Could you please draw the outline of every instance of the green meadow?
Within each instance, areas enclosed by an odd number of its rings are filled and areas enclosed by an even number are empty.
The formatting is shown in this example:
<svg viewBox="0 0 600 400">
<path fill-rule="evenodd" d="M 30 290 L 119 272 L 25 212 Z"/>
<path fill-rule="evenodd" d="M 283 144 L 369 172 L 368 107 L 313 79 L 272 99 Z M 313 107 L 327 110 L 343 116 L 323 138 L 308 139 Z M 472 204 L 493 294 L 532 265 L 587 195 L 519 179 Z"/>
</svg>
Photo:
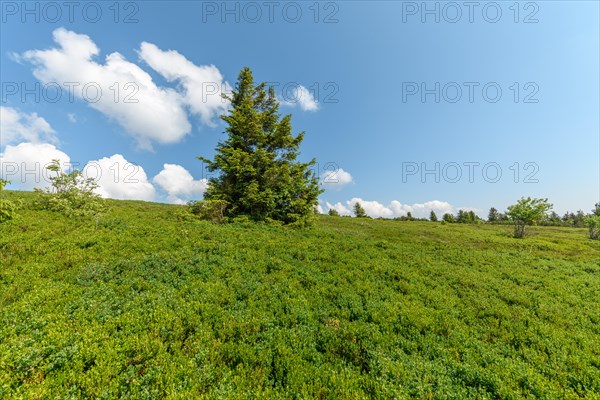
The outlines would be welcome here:
<svg viewBox="0 0 600 400">
<path fill-rule="evenodd" d="M 529 226 L 526 239 L 514 239 L 511 225 L 477 225 L 319 216 L 313 228 L 303 229 L 242 221 L 217 226 L 185 215 L 185 207 L 141 202 L 107 200 L 108 210 L 97 218 L 68 218 L 58 213 L 29 209 L 32 193 L 5 191 L 4 197 L 24 201 L 15 219 L 0 225 L 0 399 L 256 399 L 405 399 L 565 399 L 600 399 L 600 241 L 589 240 L 586 229 Z"/>
</svg>

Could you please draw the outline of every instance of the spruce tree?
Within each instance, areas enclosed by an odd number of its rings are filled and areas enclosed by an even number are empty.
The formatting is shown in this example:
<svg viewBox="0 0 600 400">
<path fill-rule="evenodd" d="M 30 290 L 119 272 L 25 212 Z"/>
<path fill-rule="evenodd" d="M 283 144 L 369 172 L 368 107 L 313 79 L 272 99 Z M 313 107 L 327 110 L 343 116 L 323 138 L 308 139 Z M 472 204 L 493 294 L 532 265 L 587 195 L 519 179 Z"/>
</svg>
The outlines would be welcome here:
<svg viewBox="0 0 600 400">
<path fill-rule="evenodd" d="M 313 210 L 317 203 L 317 197 L 322 191 L 310 166 L 315 165 L 315 160 L 305 163 L 297 161 L 300 146 L 304 137 L 304 131 L 293 137 L 291 123 L 291 115 L 281 116 L 279 112 L 279 103 L 272 87 L 267 88 L 265 83 L 255 84 L 251 70 L 246 66 L 239 74 L 237 84 L 231 95 L 224 95 L 231 103 L 230 111 L 221 117 L 227 124 L 226 132 L 229 137 L 217 145 L 214 160 L 198 157 L 207 164 L 207 169 L 211 172 L 218 172 L 217 176 L 210 179 L 205 196 L 206 200 L 222 200 L 227 202 L 226 215 L 231 217 L 246 215 L 257 221 L 271 219 L 289 223 L 306 223 L 314 214 Z"/>
<path fill-rule="evenodd" d="M 494 222 L 498 220 L 498 212 L 496 208 L 492 207 L 493 208 L 490 208 L 488 216 L 488 222 Z"/>
<path fill-rule="evenodd" d="M 430 214 L 430 218 L 429 218 L 431 222 L 437 222 L 438 220 L 437 216 L 433 210 L 431 210 Z"/>
</svg>

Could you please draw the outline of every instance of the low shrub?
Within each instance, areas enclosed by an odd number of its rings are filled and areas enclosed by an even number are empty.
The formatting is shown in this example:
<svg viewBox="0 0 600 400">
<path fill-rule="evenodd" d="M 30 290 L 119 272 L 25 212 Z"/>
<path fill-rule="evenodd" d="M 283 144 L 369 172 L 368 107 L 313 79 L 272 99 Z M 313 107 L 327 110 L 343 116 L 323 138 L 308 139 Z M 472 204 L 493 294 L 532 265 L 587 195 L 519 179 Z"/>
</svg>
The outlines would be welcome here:
<svg viewBox="0 0 600 400">
<path fill-rule="evenodd" d="M 0 223 L 3 223 L 7 221 L 12 220 L 15 216 L 17 208 L 18 210 L 19 203 L 11 200 L 5 199 L 0 199 Z M 0 194 L 3 191 L 5 186 L 11 182 L 6 180 L 0 179 Z"/>
<path fill-rule="evenodd" d="M 203 220 L 211 221 L 216 224 L 222 224 L 225 220 L 225 211 L 227 207 L 227 202 L 223 200 L 201 200 L 197 201 L 192 201 L 188 202 L 188 210 L 194 215 Z"/>
<path fill-rule="evenodd" d="M 595 240 L 599 240 L 600 238 L 600 216 L 596 215 L 591 215 L 591 216 L 586 217 L 585 222 L 589 229 L 589 238 Z"/>
<path fill-rule="evenodd" d="M 56 172 L 55 176 L 50 177 L 52 184 L 52 188 L 41 189 L 37 188 L 33 190 L 39 195 L 34 202 L 35 208 L 62 213 L 68 217 L 89 216 L 93 216 L 98 214 L 104 210 L 104 201 L 94 191 L 98 186 L 92 178 L 84 178 L 82 172 L 78 170 L 73 170 L 67 173 L 61 171 L 59 160 L 53 160 L 47 169 L 52 172 Z"/>
</svg>

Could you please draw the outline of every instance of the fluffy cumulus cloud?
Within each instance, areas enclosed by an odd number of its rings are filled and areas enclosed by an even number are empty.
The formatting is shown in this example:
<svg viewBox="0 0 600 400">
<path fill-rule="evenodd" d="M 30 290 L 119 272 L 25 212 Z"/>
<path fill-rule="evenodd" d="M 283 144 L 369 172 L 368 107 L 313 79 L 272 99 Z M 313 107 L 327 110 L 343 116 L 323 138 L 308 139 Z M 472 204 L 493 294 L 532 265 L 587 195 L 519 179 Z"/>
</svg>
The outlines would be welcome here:
<svg viewBox="0 0 600 400">
<path fill-rule="evenodd" d="M 341 168 L 332 171 L 328 171 L 323 174 L 321 178 L 321 183 L 324 188 L 329 189 L 333 189 L 338 190 L 347 185 L 353 182 L 353 178 L 351 174 Z"/>
<path fill-rule="evenodd" d="M 153 182 L 167 194 L 167 200 L 172 203 L 179 204 L 183 204 L 188 200 L 202 196 L 206 190 L 208 183 L 207 179 L 195 180 L 189 171 L 177 164 L 164 164 L 163 169 L 153 178 Z"/>
<path fill-rule="evenodd" d="M 319 107 L 318 103 L 313 94 L 307 88 L 302 85 L 290 85 L 291 87 L 287 88 L 286 93 L 283 93 L 283 97 L 282 103 L 291 107 L 298 105 L 304 111 L 317 111 Z"/>
<path fill-rule="evenodd" d="M 440 216 L 446 213 L 452 213 L 455 211 L 453 206 L 447 202 L 435 200 L 422 203 L 416 203 L 411 205 L 403 204 L 395 200 L 390 203 L 390 208 L 394 213 L 395 216 L 401 216 L 406 215 L 409 211 L 415 217 L 423 218 L 425 217 L 429 217 L 429 212 L 433 210 L 438 216 Z"/>
<path fill-rule="evenodd" d="M 118 123 L 135 138 L 141 148 L 151 148 L 152 141 L 164 144 L 179 142 L 191 129 L 184 107 L 184 99 L 175 89 L 158 87 L 150 75 L 135 64 L 126 60 L 120 53 L 115 52 L 107 55 L 104 63 L 95 61 L 101 51 L 89 36 L 58 28 L 53 33 L 53 37 L 58 47 L 45 50 L 31 50 L 17 56 L 18 60 L 28 61 L 34 65 L 33 75 L 44 84 L 58 84 L 64 88 L 63 95 L 72 95 L 87 102 L 92 107 Z"/>
<path fill-rule="evenodd" d="M 208 125 L 213 125 L 214 118 L 225 112 L 228 106 L 228 102 L 220 94 L 230 92 L 231 88 L 215 65 L 199 66 L 195 65 L 175 50 L 164 51 L 151 43 L 143 42 L 140 47 L 139 56 L 144 61 L 153 69 L 163 76 L 167 81 L 179 83 L 183 90 L 182 95 L 184 103 L 189 107 L 192 112 L 200 117 L 202 122 Z"/>
<path fill-rule="evenodd" d="M 8 144 L 2 153 L 0 153 L 0 176 L 4 179 L 12 181 L 10 189 L 27 190 L 31 190 L 36 187 L 41 188 L 49 187 L 51 184 L 46 166 L 50 164 L 53 159 L 58 159 L 66 170 L 71 162 L 69 155 L 57 149 L 53 144 L 45 143 L 33 143 L 25 142 L 14 146 Z"/>
<path fill-rule="evenodd" d="M 456 210 L 452 205 L 446 202 L 435 200 L 422 203 L 409 204 L 404 204 L 394 199 L 389 205 L 385 205 L 377 201 L 364 200 L 360 198 L 353 198 L 343 204 L 339 202 L 335 204 L 326 203 L 328 209 L 335 209 L 341 215 L 353 215 L 353 210 L 354 206 L 358 201 L 365 210 L 368 215 L 374 218 L 394 218 L 404 216 L 409 212 L 415 217 L 420 218 L 428 218 L 430 211 L 434 211 L 439 217 L 445 213 L 452 213 Z"/>
<path fill-rule="evenodd" d="M 0 147 L 19 142 L 39 143 L 44 142 L 57 144 L 56 132 L 44 118 L 40 117 L 35 113 L 28 114 L 21 112 L 14 108 L 1 106 L 0 109 Z"/>
<path fill-rule="evenodd" d="M 340 215 L 348 215 L 348 216 L 352 214 L 351 210 L 340 202 L 333 204 L 326 202 L 326 207 L 327 205 L 328 210 L 333 209 L 337 211 Z"/>
<path fill-rule="evenodd" d="M 169 144 L 180 142 L 192 129 L 188 117 L 188 111 L 197 116 L 203 124 L 214 126 L 215 117 L 226 111 L 230 104 L 222 98 L 220 94 L 230 92 L 231 88 L 215 65 L 197 65 L 175 50 L 162 50 L 152 43 L 142 42 L 138 51 L 140 60 L 164 77 L 168 82 L 177 84 L 176 88 L 158 86 L 146 71 L 117 52 L 109 53 L 104 60 L 98 60 L 101 51 L 89 36 L 60 28 L 52 32 L 56 47 L 43 50 L 30 50 L 20 54 L 13 54 L 13 59 L 19 62 L 27 62 L 33 64 L 33 74 L 43 84 L 62 87 L 62 95 L 79 99 L 117 123 L 133 137 L 140 148 L 152 149 L 152 143 Z M 285 104 L 297 105 L 304 111 L 316 111 L 319 105 L 311 92 L 304 86 L 296 85 L 287 96 L 292 100 Z M 69 121 L 76 122 L 75 115 L 69 114 Z M 51 132 L 39 131 L 46 134 Z"/>
<path fill-rule="evenodd" d="M 109 198 L 125 200 L 140 200 L 151 201 L 155 199 L 156 190 L 152 184 L 148 179 L 144 169 L 140 166 L 129 162 L 121 154 L 116 154 L 110 157 L 107 157 L 96 160 L 89 161 L 83 169 L 84 176 L 90 178 L 94 178 L 99 186 L 95 192 L 105 198 Z"/>
<path fill-rule="evenodd" d="M 394 217 L 394 213 L 391 209 L 376 201 L 372 201 L 364 200 L 360 198 L 352 198 L 351 200 L 347 201 L 348 207 L 352 210 L 355 204 L 359 202 L 369 216 L 376 218 L 382 217 L 385 218 L 390 218 Z"/>
</svg>

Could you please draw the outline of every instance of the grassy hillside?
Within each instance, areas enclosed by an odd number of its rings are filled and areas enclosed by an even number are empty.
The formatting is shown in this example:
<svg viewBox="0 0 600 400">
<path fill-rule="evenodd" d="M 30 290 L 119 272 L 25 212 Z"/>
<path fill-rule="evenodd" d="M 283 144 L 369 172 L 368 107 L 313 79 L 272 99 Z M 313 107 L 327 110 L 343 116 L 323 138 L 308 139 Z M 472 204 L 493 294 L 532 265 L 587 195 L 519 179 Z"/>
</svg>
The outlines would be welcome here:
<svg viewBox="0 0 600 400">
<path fill-rule="evenodd" d="M 29 399 L 62 398 L 327 398 L 331 399 L 374 398 L 600 398 L 600 244 L 587 239 L 585 230 L 562 228 L 530 228 L 530 237 L 520 241 L 510 237 L 511 226 L 474 226 L 418 222 L 380 221 L 321 216 L 314 228 L 305 231 L 260 224 L 232 224 L 219 226 L 200 221 L 177 222 L 181 207 L 139 202 L 109 201 L 110 210 L 97 221 L 89 219 L 70 220 L 55 213 L 23 209 L 15 221 L 0 225 L 0 397 Z M 5 196 L 29 199 L 30 193 L 6 192 Z"/>
</svg>

